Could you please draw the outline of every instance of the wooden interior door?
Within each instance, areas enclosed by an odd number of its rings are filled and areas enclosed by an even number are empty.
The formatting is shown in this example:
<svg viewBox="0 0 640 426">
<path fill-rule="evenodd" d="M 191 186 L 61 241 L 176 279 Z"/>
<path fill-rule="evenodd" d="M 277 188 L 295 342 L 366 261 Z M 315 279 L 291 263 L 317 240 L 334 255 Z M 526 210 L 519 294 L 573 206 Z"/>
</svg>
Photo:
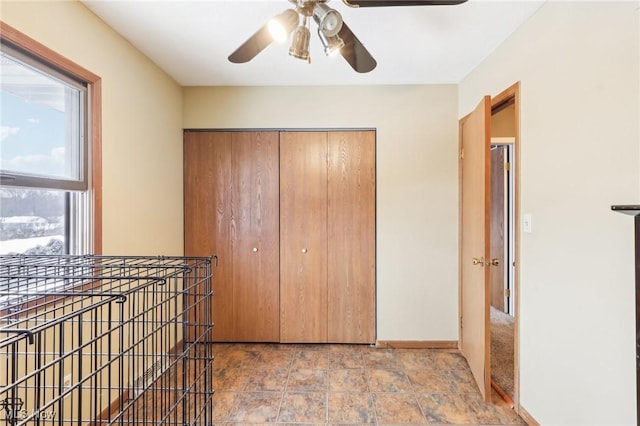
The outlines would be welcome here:
<svg viewBox="0 0 640 426">
<path fill-rule="evenodd" d="M 227 132 L 185 132 L 184 139 L 184 208 L 185 256 L 218 256 L 218 265 L 214 271 L 213 288 L 215 295 L 213 299 L 213 320 L 215 325 L 213 335 L 214 341 L 224 341 L 233 339 L 233 295 L 231 290 L 233 280 L 231 235 L 230 228 L 231 215 L 229 189 L 231 182 L 231 135 Z"/>
<path fill-rule="evenodd" d="M 279 342 L 279 168 L 279 132 L 232 132 L 232 157 L 231 166 L 232 184 L 230 188 L 231 220 L 231 235 L 233 266 L 233 340 L 251 342 Z"/>
<path fill-rule="evenodd" d="M 496 308 L 504 312 L 508 310 L 505 304 L 505 294 L 507 279 L 507 267 L 505 254 L 507 233 L 506 228 L 507 202 L 506 204 L 506 173 L 505 166 L 507 162 L 506 151 L 506 146 L 502 145 L 496 145 L 491 147 L 491 260 L 492 264 L 491 269 L 491 305 Z"/>
<path fill-rule="evenodd" d="M 327 342 L 327 336 L 327 132 L 281 132 L 280 137 L 280 314 L 280 342 Z"/>
<path fill-rule="evenodd" d="M 489 308 L 490 286 L 490 180 L 491 176 L 490 143 L 491 98 L 486 95 L 475 110 L 460 121 L 460 134 L 461 156 L 460 171 L 461 175 L 460 248 L 460 310 L 461 314 L 460 347 L 469 364 L 480 391 L 486 401 L 490 401 L 491 393 Z"/>
<path fill-rule="evenodd" d="M 347 132 L 329 132 L 328 137 L 328 300 L 328 341 L 336 343 L 373 343 L 375 339 L 375 133 L 371 131 Z"/>
</svg>

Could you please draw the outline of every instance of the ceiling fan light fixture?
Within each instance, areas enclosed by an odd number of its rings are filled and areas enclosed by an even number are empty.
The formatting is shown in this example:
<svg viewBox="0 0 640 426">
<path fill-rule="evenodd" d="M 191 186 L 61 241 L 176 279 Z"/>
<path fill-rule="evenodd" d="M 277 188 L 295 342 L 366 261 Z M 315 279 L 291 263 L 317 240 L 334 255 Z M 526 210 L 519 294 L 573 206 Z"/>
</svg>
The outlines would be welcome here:
<svg viewBox="0 0 640 426">
<path fill-rule="evenodd" d="M 318 29 L 318 34 L 324 48 L 324 51 L 327 56 L 334 56 L 339 54 L 340 50 L 345 44 L 343 40 L 337 35 L 331 37 L 327 37 L 319 27 Z"/>
<path fill-rule="evenodd" d="M 296 29 L 293 34 L 293 38 L 291 46 L 289 50 L 289 55 L 302 60 L 308 60 L 309 56 L 310 32 L 308 28 L 304 25 L 299 25 Z"/>
<path fill-rule="evenodd" d="M 293 9 L 288 9 L 268 21 L 268 29 L 270 34 L 275 41 L 279 43 L 284 43 L 288 38 L 291 33 L 298 24 L 299 20 L 298 13 Z"/>
<path fill-rule="evenodd" d="M 336 10 L 331 8 L 324 3 L 316 3 L 313 10 L 313 16 L 316 23 L 325 36 L 330 37 L 337 36 L 342 27 L 343 22 L 341 14 Z"/>
</svg>

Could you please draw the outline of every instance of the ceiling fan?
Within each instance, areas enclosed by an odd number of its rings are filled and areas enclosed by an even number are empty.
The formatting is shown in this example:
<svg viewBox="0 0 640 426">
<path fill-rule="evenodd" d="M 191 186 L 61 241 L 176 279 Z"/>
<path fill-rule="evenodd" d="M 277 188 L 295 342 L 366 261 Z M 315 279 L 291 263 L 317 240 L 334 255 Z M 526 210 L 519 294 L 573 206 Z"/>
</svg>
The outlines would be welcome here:
<svg viewBox="0 0 640 426">
<path fill-rule="evenodd" d="M 289 0 L 294 6 L 271 19 L 232 53 L 228 58 L 231 63 L 243 63 L 248 62 L 273 42 L 285 42 L 293 32 L 289 55 L 299 59 L 309 61 L 310 21 L 312 17 L 318 27 L 317 32 L 324 48 L 325 54 L 332 55 L 340 54 L 354 70 L 360 73 L 366 73 L 372 71 L 377 65 L 376 61 L 350 29 L 343 21 L 340 13 L 327 5 L 328 0 Z M 414 6 L 449 5 L 463 4 L 466 0 L 342 0 L 346 5 L 354 8 L 367 7 Z"/>
</svg>

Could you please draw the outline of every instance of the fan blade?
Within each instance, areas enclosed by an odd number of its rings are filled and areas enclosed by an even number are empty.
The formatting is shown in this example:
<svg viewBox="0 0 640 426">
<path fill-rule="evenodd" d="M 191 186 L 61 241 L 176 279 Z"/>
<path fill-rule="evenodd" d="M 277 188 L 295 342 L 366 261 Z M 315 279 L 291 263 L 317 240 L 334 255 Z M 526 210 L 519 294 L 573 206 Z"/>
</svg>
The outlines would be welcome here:
<svg viewBox="0 0 640 426">
<path fill-rule="evenodd" d="M 457 5 L 465 2 L 468 0 L 342 0 L 346 5 L 352 7 L 380 7 L 403 6 L 422 6 L 445 5 Z"/>
<path fill-rule="evenodd" d="M 229 61 L 233 63 L 246 63 L 252 59 L 274 41 L 268 29 L 268 25 L 266 24 L 262 27 L 233 52 L 228 58 Z"/>
<path fill-rule="evenodd" d="M 375 60 L 363 45 L 343 21 L 342 27 L 338 35 L 344 41 L 345 45 L 341 48 L 340 53 L 355 71 L 362 73 L 366 73 L 372 71 L 377 66 L 377 62 Z"/>
</svg>

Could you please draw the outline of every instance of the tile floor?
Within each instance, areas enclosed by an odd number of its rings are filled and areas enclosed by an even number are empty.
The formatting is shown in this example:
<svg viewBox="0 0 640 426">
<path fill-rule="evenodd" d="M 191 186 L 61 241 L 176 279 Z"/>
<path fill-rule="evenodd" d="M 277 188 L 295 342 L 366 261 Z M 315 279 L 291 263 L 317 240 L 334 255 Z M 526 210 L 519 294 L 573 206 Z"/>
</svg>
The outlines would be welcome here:
<svg viewBox="0 0 640 426">
<path fill-rule="evenodd" d="M 465 360 L 457 350 L 440 350 L 379 349 L 357 345 L 288 345 L 266 344 L 215 344 L 214 349 L 214 424 L 257 424 L 268 423 L 291 424 L 426 424 L 522 425 L 526 423 L 503 403 L 496 405 L 483 402 Z"/>
</svg>

